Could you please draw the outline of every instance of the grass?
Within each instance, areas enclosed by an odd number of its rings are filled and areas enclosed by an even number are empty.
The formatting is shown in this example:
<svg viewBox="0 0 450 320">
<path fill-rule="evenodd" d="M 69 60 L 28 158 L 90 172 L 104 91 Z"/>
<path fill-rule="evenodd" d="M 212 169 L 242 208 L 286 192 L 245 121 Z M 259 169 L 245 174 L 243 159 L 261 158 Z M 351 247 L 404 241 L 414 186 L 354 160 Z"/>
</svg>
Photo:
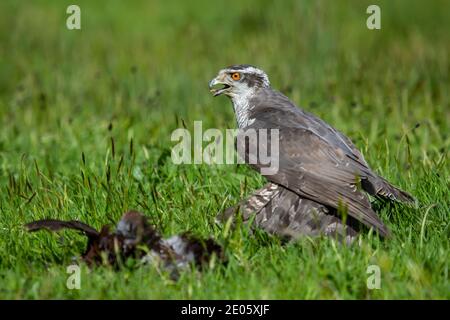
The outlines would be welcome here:
<svg viewBox="0 0 450 320">
<path fill-rule="evenodd" d="M 377 1 L 381 8 L 382 30 L 370 31 L 365 27 L 366 9 L 372 1 L 254 1 L 138 2 L 108 1 L 108 5 L 91 1 L 77 1 L 81 8 L 82 31 L 70 31 L 65 28 L 67 1 L 5 1 L 0 2 L 0 299 L 96 298 L 143 299 L 319 299 L 449 299 L 449 212 L 450 79 L 449 42 L 450 19 L 447 1 Z M 224 98 L 211 98 L 206 84 L 222 67 L 236 63 L 249 63 L 262 67 L 270 76 L 272 84 L 304 108 L 316 114 L 351 136 L 375 171 L 416 196 L 421 203 L 417 210 L 394 204 L 375 204 L 380 215 L 393 232 L 393 238 L 383 242 L 370 234 L 364 234 L 359 244 L 345 248 L 328 239 L 305 239 L 285 245 L 260 231 L 252 234 L 243 226 L 231 231 L 213 223 L 215 215 L 265 183 L 263 178 L 243 165 L 174 165 L 170 158 L 172 130 L 185 126 L 192 131 L 194 120 L 203 120 L 203 128 L 235 128 L 231 104 Z M 211 235 L 227 246 L 228 266 L 214 266 L 202 273 L 187 270 L 176 283 L 152 268 L 126 269 L 116 273 L 108 267 L 82 268 L 81 290 L 66 289 L 66 268 L 85 246 L 84 238 L 72 232 L 27 234 L 22 225 L 39 218 L 79 219 L 97 227 L 117 220 L 124 211 L 133 208 L 145 212 L 167 235 L 188 230 L 203 237 Z M 381 268 L 381 290 L 368 290 L 366 267 L 375 264 Z"/>
</svg>

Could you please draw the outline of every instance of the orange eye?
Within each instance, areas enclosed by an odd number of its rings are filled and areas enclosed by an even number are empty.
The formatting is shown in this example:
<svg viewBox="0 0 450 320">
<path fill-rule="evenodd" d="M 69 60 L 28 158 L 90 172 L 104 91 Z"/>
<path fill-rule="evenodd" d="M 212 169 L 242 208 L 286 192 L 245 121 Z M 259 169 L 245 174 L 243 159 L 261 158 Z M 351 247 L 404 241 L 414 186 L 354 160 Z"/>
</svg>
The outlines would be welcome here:
<svg viewBox="0 0 450 320">
<path fill-rule="evenodd" d="M 232 79 L 236 81 L 240 80 L 241 76 L 240 73 L 236 72 L 231 75 Z"/>
</svg>

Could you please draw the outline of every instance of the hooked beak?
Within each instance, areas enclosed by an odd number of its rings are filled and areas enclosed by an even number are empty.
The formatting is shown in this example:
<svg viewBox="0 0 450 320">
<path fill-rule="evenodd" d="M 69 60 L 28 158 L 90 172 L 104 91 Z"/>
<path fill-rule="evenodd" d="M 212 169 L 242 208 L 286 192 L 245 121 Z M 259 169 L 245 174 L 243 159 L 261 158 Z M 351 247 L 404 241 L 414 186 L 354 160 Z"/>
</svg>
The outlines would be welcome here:
<svg viewBox="0 0 450 320">
<path fill-rule="evenodd" d="M 227 91 L 231 86 L 227 83 L 224 80 L 222 75 L 219 75 L 219 76 L 213 79 L 209 82 L 209 88 L 214 97 L 218 96 Z"/>
</svg>

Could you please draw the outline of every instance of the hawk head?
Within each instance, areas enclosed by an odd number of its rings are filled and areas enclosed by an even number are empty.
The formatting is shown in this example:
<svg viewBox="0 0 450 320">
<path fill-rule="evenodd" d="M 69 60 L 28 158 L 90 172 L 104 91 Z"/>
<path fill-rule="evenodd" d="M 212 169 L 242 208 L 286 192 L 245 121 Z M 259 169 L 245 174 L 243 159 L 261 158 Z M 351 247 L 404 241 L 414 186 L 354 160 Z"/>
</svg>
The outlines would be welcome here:
<svg viewBox="0 0 450 320">
<path fill-rule="evenodd" d="M 251 65 L 233 65 L 219 71 L 217 76 L 209 82 L 209 87 L 214 96 L 218 96 L 224 94 L 232 98 L 236 98 L 253 93 L 259 88 L 266 88 L 270 86 L 270 83 L 268 77 L 265 72 Z"/>
</svg>

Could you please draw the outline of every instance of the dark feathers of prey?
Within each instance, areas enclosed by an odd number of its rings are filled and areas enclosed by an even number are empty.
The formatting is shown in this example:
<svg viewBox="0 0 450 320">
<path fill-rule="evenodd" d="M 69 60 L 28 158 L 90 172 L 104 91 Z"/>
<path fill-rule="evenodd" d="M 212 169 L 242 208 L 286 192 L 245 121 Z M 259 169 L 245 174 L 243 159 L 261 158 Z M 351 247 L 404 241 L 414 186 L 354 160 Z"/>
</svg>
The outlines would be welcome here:
<svg viewBox="0 0 450 320">
<path fill-rule="evenodd" d="M 179 271 L 193 264 L 199 267 L 204 266 L 214 255 L 222 261 L 223 255 L 221 246 L 211 239 L 201 239 L 188 233 L 173 236 L 169 238 L 163 238 L 153 225 L 149 224 L 145 215 L 136 211 L 129 211 L 124 214 L 116 226 L 115 231 L 110 231 L 110 226 L 103 226 L 100 231 L 80 221 L 66 221 L 51 219 L 40 220 L 31 222 L 25 225 L 29 232 L 33 232 L 41 230 L 58 231 L 65 229 L 75 230 L 84 234 L 88 240 L 87 247 L 80 258 L 90 266 L 106 263 L 115 267 L 119 267 L 119 262 L 131 258 L 139 259 L 146 263 L 155 263 L 171 273 L 172 278 L 176 278 Z"/>
<path fill-rule="evenodd" d="M 221 70 L 216 78 L 210 82 L 211 91 L 215 92 L 214 86 L 218 84 L 227 85 L 220 93 L 229 96 L 232 101 L 241 136 L 249 129 L 264 130 L 279 129 L 279 171 L 275 174 L 266 176 L 270 183 L 241 202 L 237 207 L 229 208 L 221 217 L 228 217 L 239 208 L 244 215 L 256 214 L 256 224 L 269 232 L 280 235 L 288 235 L 294 238 L 304 235 L 313 235 L 320 234 L 343 237 L 348 240 L 354 238 L 358 231 L 354 222 L 359 222 L 378 231 L 381 236 L 388 236 L 390 232 L 373 209 L 366 193 L 384 199 L 408 203 L 415 203 L 415 199 L 372 171 L 362 155 L 349 138 L 316 116 L 299 108 L 284 95 L 272 89 L 267 76 L 261 69 L 248 65 L 235 65 Z M 241 158 L 248 159 L 250 148 L 248 139 L 237 139 L 238 143 L 246 143 L 244 147 L 237 150 L 245 150 L 245 154 L 240 154 Z M 258 144 L 258 148 L 266 148 L 262 154 L 270 154 L 271 147 L 270 134 L 268 134 L 268 142 L 265 147 Z M 348 218 L 344 219 L 336 213 L 341 206 L 347 208 Z M 228 75 L 238 72 L 242 75 L 239 81 L 235 81 Z M 264 166 L 259 162 L 249 165 L 258 171 Z"/>
</svg>

